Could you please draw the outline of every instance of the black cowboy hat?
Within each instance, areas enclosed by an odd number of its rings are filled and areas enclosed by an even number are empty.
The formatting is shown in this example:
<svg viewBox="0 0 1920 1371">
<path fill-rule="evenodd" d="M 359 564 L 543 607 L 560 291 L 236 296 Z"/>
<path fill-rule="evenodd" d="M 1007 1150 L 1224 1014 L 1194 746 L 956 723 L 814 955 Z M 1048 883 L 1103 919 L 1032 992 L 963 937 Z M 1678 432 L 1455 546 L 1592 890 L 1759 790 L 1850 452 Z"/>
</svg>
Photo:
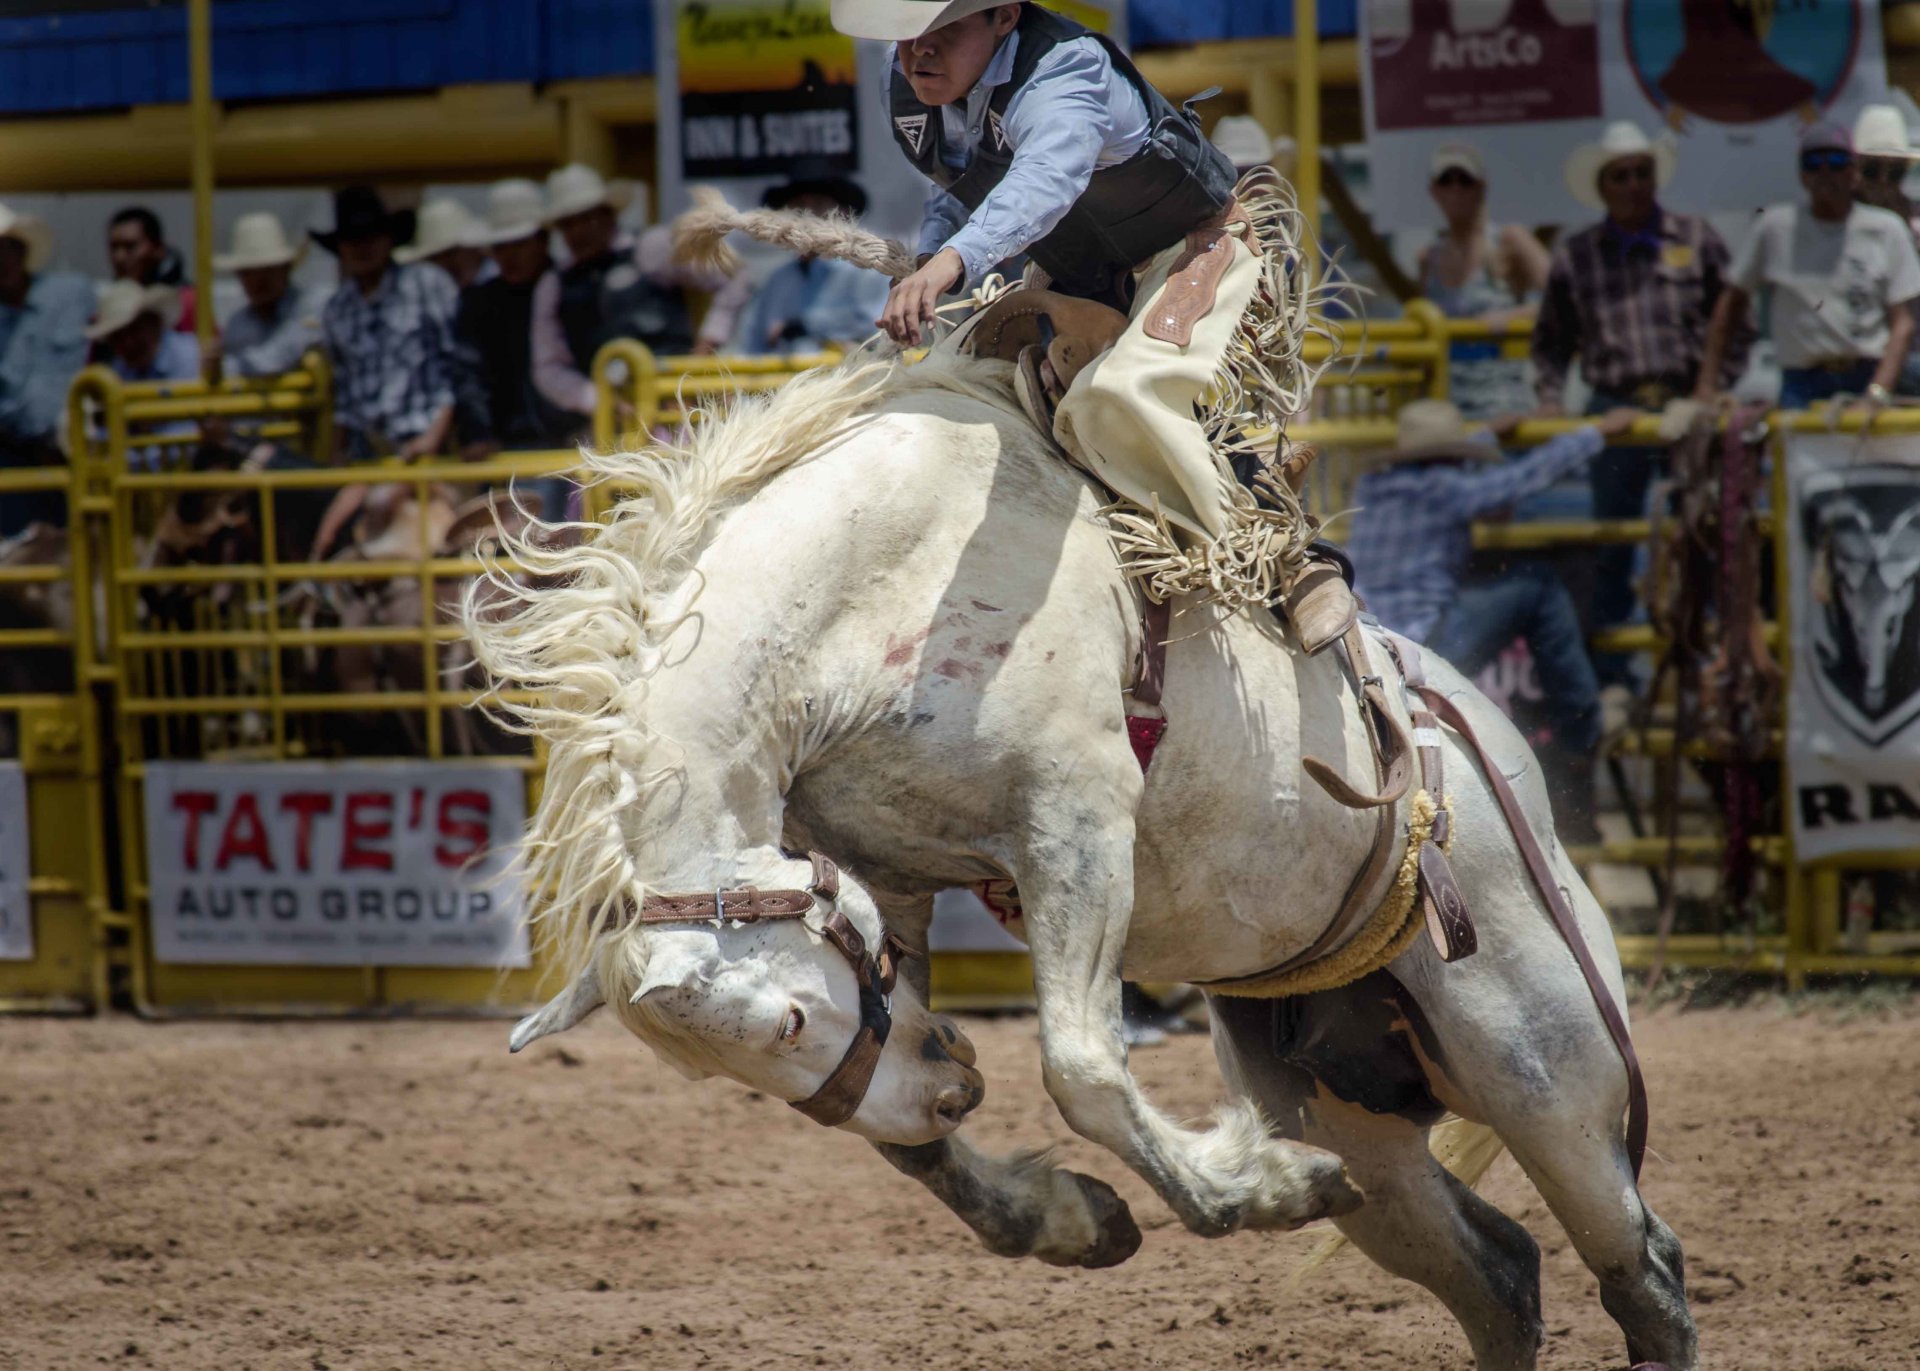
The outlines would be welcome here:
<svg viewBox="0 0 1920 1371">
<path fill-rule="evenodd" d="M 341 239 L 360 239 L 384 234 L 392 238 L 395 246 L 411 241 L 415 232 L 416 216 L 413 210 L 389 210 L 378 191 L 369 186 L 348 186 L 334 194 L 334 227 L 330 230 L 310 230 L 310 237 L 326 251 L 337 255 Z"/>
<path fill-rule="evenodd" d="M 766 209 L 783 210 L 802 195 L 820 195 L 832 200 L 855 217 L 863 215 L 868 207 L 868 198 L 862 187 L 852 179 L 842 176 L 799 176 L 781 185 L 770 187 L 763 195 L 762 204 Z"/>
</svg>

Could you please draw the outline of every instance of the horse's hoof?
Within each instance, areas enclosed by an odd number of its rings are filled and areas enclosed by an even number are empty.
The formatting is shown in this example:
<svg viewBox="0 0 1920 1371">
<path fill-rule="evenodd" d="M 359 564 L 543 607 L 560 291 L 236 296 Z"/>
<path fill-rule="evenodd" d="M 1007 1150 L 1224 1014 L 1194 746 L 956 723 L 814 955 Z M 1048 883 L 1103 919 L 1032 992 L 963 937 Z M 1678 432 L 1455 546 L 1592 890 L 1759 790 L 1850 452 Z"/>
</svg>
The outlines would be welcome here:
<svg viewBox="0 0 1920 1371">
<path fill-rule="evenodd" d="M 1109 1185 L 1097 1179 L 1076 1173 L 1068 1173 L 1079 1188 L 1097 1227 L 1096 1241 L 1073 1263 L 1079 1266 L 1094 1269 L 1116 1266 L 1134 1255 L 1141 1245 L 1142 1235 L 1126 1204 Z"/>
</svg>

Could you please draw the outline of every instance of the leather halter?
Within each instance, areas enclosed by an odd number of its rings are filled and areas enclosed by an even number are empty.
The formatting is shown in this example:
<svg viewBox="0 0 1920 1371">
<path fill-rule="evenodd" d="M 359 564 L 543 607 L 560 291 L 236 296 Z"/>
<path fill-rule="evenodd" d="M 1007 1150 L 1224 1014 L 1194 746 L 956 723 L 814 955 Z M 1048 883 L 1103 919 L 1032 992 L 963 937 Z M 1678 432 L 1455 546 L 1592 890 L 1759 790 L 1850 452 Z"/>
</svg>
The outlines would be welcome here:
<svg viewBox="0 0 1920 1371">
<path fill-rule="evenodd" d="M 717 889 L 709 893 L 648 896 L 632 921 L 645 925 L 712 924 L 716 926 L 803 919 L 821 902 L 831 908 L 817 931 L 846 958 L 859 988 L 860 1026 L 841 1060 L 813 1096 L 789 1102 L 793 1108 L 829 1128 L 845 1123 L 856 1113 L 867 1092 L 891 1030 L 890 1000 L 901 958 L 914 954 L 890 930 L 883 935 L 878 953 L 868 951 L 862 934 L 834 905 L 839 892 L 839 872 L 832 860 L 817 852 L 808 853 L 814 871 L 807 890 L 742 888 Z"/>
</svg>

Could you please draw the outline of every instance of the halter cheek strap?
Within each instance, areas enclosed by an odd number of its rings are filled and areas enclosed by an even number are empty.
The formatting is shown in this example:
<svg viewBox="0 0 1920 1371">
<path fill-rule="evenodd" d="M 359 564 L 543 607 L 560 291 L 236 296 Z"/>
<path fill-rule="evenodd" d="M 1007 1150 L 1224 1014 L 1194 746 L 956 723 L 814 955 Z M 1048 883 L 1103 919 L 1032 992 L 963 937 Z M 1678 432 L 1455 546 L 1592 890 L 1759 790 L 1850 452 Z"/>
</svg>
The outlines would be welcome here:
<svg viewBox="0 0 1920 1371">
<path fill-rule="evenodd" d="M 860 1026 L 840 1062 L 814 1094 L 790 1105 L 818 1123 L 831 1127 L 845 1123 L 857 1112 L 869 1088 L 891 1030 L 890 1000 L 901 959 L 913 953 L 890 930 L 884 934 L 878 954 L 870 953 L 860 932 L 837 907 L 830 910 L 818 931 L 847 959 L 859 989 Z M 636 921 L 642 924 L 750 923 L 802 919 L 823 901 L 831 905 L 839 894 L 839 873 L 834 863 L 820 853 L 810 852 L 813 873 L 807 890 L 718 889 L 708 893 L 648 896 L 642 903 Z"/>
</svg>

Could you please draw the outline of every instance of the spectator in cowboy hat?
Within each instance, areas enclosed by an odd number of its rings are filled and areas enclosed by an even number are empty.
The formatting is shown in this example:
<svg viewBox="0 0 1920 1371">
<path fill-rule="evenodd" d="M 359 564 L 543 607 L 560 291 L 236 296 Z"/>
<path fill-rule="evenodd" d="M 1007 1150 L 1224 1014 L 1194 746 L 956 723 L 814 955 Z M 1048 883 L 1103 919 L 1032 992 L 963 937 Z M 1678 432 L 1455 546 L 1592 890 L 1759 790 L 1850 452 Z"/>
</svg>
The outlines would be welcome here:
<svg viewBox="0 0 1920 1371">
<path fill-rule="evenodd" d="M 130 279 L 144 285 L 164 285 L 176 287 L 180 305 L 175 327 L 188 334 L 195 331 L 196 291 L 187 278 L 183 255 L 165 242 L 164 229 L 158 216 L 148 207 L 135 205 L 120 209 L 109 222 L 107 241 L 109 263 L 115 280 Z"/>
<path fill-rule="evenodd" d="M 1598 685 L 1572 597 L 1548 564 L 1531 560 L 1515 564 L 1497 578 L 1464 580 L 1472 547 L 1472 523 L 1543 490 L 1597 458 L 1608 437 L 1625 431 L 1640 414 L 1633 406 L 1614 407 L 1593 423 L 1553 439 L 1523 456 L 1504 461 L 1493 437 L 1512 431 L 1517 415 L 1476 434 L 1451 402 L 1432 399 L 1409 402 L 1399 413 L 1397 443 L 1385 466 L 1359 478 L 1352 499 L 1357 510 L 1347 548 L 1355 568 L 1356 590 L 1386 626 L 1436 651 L 1470 678 L 1517 637 L 1526 639 L 1553 713 L 1554 740 L 1577 799 L 1566 820 L 1585 814 L 1590 826 L 1591 754 L 1600 739 Z"/>
<path fill-rule="evenodd" d="M 170 286 L 144 286 L 129 277 L 112 282 L 100 292 L 95 320 L 86 330 L 86 338 L 102 345 L 106 363 L 123 381 L 193 380 L 199 376 L 200 352 L 194 335 L 175 332 L 181 306 L 177 289 Z"/>
<path fill-rule="evenodd" d="M 885 307 L 890 287 L 889 278 L 847 262 L 802 256 L 776 269 L 755 294 L 734 337 L 733 350 L 743 353 L 793 354 L 858 343 L 874 332 L 873 321 Z M 844 176 L 804 174 L 765 192 L 762 205 L 774 210 L 793 209 L 821 215 L 839 214 L 856 219 L 866 212 L 867 196 L 858 184 Z"/>
<path fill-rule="evenodd" d="M 1667 211 L 1657 197 L 1673 174 L 1675 154 L 1670 139 L 1652 140 L 1630 120 L 1608 124 L 1599 141 L 1575 147 L 1565 163 L 1565 183 L 1579 202 L 1605 211 L 1601 223 L 1563 237 L 1554 252 L 1531 343 L 1540 413 L 1559 416 L 1569 372 L 1576 356 L 1591 391 L 1588 413 L 1600 413 L 1628 403 L 1655 412 L 1691 396 L 1700 380 L 1709 322 L 1725 286 L 1729 255 L 1723 241 L 1703 219 Z M 1642 518 L 1653 478 L 1665 454 L 1665 447 L 1613 447 L 1589 468 L 1593 517 L 1603 519 Z M 1626 620 L 1633 610 L 1633 547 L 1618 545 L 1594 553 L 1593 621 L 1611 625 Z M 1743 368 L 1753 332 L 1744 316 L 1733 318 L 1717 381 L 1730 384 Z M 1626 685 L 1631 677 L 1628 658 L 1611 654 L 1597 662 L 1604 683 Z M 1685 428 L 1684 403 L 1674 412 L 1676 427 Z"/>
<path fill-rule="evenodd" d="M 352 185 L 334 195 L 334 228 L 310 233 L 315 242 L 338 258 L 342 280 L 322 311 L 322 332 L 335 368 L 337 459 L 364 460 L 390 454 L 412 459 L 442 451 L 452 432 L 455 397 L 451 330 L 459 293 L 447 273 L 423 264 L 396 264 L 393 250 L 413 237 L 416 217 L 411 210 L 390 210 L 374 188 Z"/>
<path fill-rule="evenodd" d="M 489 261 L 482 225 L 458 200 L 439 196 L 427 202 L 419 214 L 415 239 L 410 245 L 395 250 L 394 259 L 401 263 L 428 262 L 446 272 L 461 290 L 474 284 Z"/>
<path fill-rule="evenodd" d="M 44 222 L 0 205 L 0 469 L 59 465 L 65 460 L 56 440 L 71 380 L 86 363 L 86 327 L 94 305 L 93 286 L 77 273 L 46 270 L 53 248 L 52 232 Z M 57 492 L 0 493 L 0 537 L 17 533 L 35 520 L 63 522 L 66 502 Z"/>
<path fill-rule="evenodd" d="M 580 420 L 548 403 L 532 383 L 531 321 L 534 291 L 551 266 L 545 199 L 539 185 L 523 178 L 500 181 L 489 189 L 486 221 L 477 230 L 493 257 L 496 274 L 463 290 L 454 328 L 461 374 L 460 435 L 464 451 L 475 457 L 493 449 L 534 450 L 568 446 L 580 436 Z M 550 518 L 565 512 L 548 510 Z"/>
<path fill-rule="evenodd" d="M 1905 116 L 1896 105 L 1880 104 L 1863 107 L 1853 127 L 1853 142 L 1860 169 L 1860 182 L 1855 196 L 1863 203 L 1888 210 L 1899 216 L 1908 226 L 1920 248 L 1920 207 L 1905 193 L 1904 182 L 1920 154 L 1911 145 Z M 1895 390 L 1904 396 L 1920 395 L 1920 340 L 1916 340 L 1916 347 L 1908 349 Z"/>
<path fill-rule="evenodd" d="M 1263 124 L 1252 115 L 1225 115 L 1216 122 L 1209 141 L 1233 162 L 1236 172 L 1242 176 L 1260 166 L 1272 166 L 1284 176 L 1291 176 L 1296 155 L 1296 143 L 1291 137 L 1270 135 Z"/>
<path fill-rule="evenodd" d="M 1746 315 L 1750 294 L 1768 290 L 1770 328 L 1782 377 L 1779 404 L 1785 409 L 1801 409 L 1837 395 L 1864 396 L 1870 405 L 1885 405 L 1911 347 L 1915 329 L 1914 303 L 1920 296 L 1920 261 L 1910 227 L 1893 211 L 1855 201 L 1860 172 L 1847 129 L 1825 121 L 1808 127 L 1799 138 L 1800 177 L 1808 202 L 1773 204 L 1761 214 L 1730 268 L 1728 287 L 1715 310 L 1696 398 L 1708 402 L 1719 392 L 1718 361 L 1733 321 Z"/>
<path fill-rule="evenodd" d="M 713 354 L 730 339 L 753 285 L 744 272 L 732 277 L 675 263 L 670 230 L 658 225 L 634 239 L 621 232 L 617 215 L 631 200 L 630 186 L 609 183 L 590 167 L 573 163 L 552 173 L 547 182 L 548 224 L 558 231 L 568 251 L 568 262 L 542 279 L 533 298 L 533 346 L 535 383 L 547 401 L 575 415 L 592 415 L 595 391 L 589 375 L 598 349 L 613 338 L 636 338 L 658 354 Z M 714 297 L 696 333 L 687 292 L 714 291 Z"/>
<path fill-rule="evenodd" d="M 1518 225 L 1493 226 L 1486 216 L 1487 174 L 1481 154 L 1472 145 L 1454 142 L 1438 146 L 1431 160 L 1430 193 L 1445 222 L 1438 238 L 1421 253 L 1417 267 L 1422 295 L 1450 318 L 1482 320 L 1499 326 L 1528 316 L 1537 305 L 1549 272 L 1550 256 L 1533 233 Z M 1469 418 L 1484 418 L 1529 407 L 1532 401 L 1531 365 L 1525 360 L 1505 357 L 1497 340 L 1458 341 L 1450 347 L 1451 396 Z"/>
<path fill-rule="evenodd" d="M 279 219 L 269 212 L 243 214 L 234 224 L 228 253 L 214 257 L 215 270 L 237 275 L 247 302 L 227 319 L 213 354 L 237 375 L 245 377 L 275 376 L 297 369 L 306 353 L 323 347 L 320 317 L 324 301 L 292 287 L 292 272 L 303 255 L 304 245 L 290 242 Z"/>
</svg>

